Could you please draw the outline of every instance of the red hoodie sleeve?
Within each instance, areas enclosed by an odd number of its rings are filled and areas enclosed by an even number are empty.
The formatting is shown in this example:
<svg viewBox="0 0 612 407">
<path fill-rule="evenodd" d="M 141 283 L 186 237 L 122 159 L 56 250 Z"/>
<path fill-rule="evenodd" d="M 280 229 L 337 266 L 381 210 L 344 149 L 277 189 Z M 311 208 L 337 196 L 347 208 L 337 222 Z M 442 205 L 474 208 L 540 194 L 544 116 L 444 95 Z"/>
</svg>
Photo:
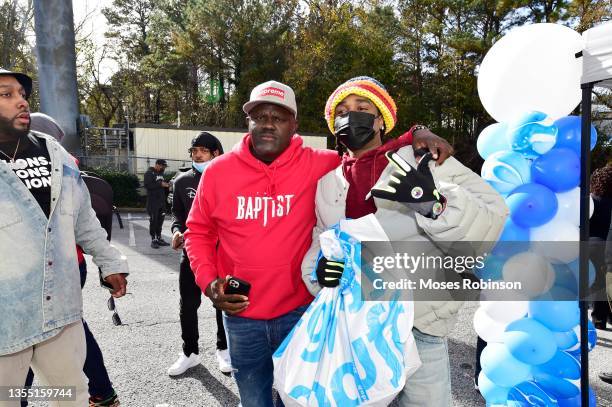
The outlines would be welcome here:
<svg viewBox="0 0 612 407">
<path fill-rule="evenodd" d="M 211 217 L 211 212 L 215 205 L 214 190 L 215 192 L 214 179 L 210 171 L 205 171 L 201 178 L 198 189 L 186 222 L 187 230 L 185 233 L 185 247 L 196 282 L 203 292 L 218 275 L 216 266 L 216 262 L 218 234 L 216 225 Z"/>
</svg>

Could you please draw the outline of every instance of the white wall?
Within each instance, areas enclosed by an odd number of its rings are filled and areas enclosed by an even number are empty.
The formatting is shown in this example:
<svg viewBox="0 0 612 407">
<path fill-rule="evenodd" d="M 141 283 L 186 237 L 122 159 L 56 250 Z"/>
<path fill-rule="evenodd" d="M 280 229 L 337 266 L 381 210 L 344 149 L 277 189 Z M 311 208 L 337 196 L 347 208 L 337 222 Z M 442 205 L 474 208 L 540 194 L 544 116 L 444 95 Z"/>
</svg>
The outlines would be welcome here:
<svg viewBox="0 0 612 407">
<path fill-rule="evenodd" d="M 134 136 L 134 151 L 133 155 L 139 157 L 151 157 L 149 162 L 145 159 L 136 159 L 136 173 L 140 174 L 144 173 L 149 166 L 153 165 L 156 159 L 161 158 L 169 160 L 180 160 L 180 162 L 174 161 L 168 161 L 168 172 L 175 171 L 181 166 L 190 161 L 187 149 L 189 148 L 192 138 L 202 131 L 200 130 L 189 130 L 170 128 L 153 128 L 135 127 L 132 128 Z M 244 132 L 214 130 L 205 130 L 218 138 L 221 142 L 225 152 L 228 152 L 243 138 Z M 317 136 L 302 136 L 305 145 L 315 148 L 325 149 L 327 141 L 325 137 Z"/>
</svg>

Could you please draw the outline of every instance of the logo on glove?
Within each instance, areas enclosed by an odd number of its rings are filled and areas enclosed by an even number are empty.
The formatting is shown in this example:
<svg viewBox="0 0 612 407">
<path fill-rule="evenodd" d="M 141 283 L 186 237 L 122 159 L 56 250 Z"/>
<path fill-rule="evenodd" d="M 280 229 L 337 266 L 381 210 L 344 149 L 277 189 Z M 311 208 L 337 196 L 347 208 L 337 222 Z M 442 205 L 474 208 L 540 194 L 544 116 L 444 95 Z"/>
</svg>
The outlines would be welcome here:
<svg viewBox="0 0 612 407">
<path fill-rule="evenodd" d="M 420 199 L 423 195 L 423 190 L 422 188 L 417 186 L 418 187 L 414 187 L 411 192 L 411 196 L 415 199 Z"/>
</svg>

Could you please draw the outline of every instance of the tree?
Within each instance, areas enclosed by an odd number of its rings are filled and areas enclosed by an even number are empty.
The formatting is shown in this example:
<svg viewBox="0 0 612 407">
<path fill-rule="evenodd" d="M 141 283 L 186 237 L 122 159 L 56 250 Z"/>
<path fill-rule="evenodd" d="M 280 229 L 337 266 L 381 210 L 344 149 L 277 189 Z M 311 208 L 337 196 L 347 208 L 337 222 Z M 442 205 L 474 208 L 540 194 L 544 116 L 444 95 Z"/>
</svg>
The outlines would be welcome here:
<svg viewBox="0 0 612 407">
<path fill-rule="evenodd" d="M 0 67 L 10 70 L 22 71 L 26 73 L 36 80 L 37 76 L 36 63 L 33 48 L 28 39 L 28 35 L 32 33 L 33 17 L 33 5 L 32 0 L 23 1 L 15 0 L 2 0 L 0 3 Z M 38 96 L 37 89 L 34 89 L 30 101 L 31 107 L 34 111 L 38 109 Z"/>
</svg>

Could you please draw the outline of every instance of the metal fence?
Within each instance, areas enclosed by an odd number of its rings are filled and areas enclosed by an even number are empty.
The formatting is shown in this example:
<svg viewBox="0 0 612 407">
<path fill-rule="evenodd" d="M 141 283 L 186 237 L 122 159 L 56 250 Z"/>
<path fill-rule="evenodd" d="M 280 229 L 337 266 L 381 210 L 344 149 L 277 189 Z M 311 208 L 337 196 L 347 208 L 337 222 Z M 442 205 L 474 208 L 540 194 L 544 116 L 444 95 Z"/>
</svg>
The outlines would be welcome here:
<svg viewBox="0 0 612 407">
<path fill-rule="evenodd" d="M 80 167 L 93 168 L 101 168 L 118 171 L 124 171 L 131 174 L 142 175 L 150 167 L 154 166 L 156 159 L 162 157 L 145 157 L 126 155 L 91 155 L 87 156 L 79 156 Z M 179 168 L 191 166 L 191 160 L 180 160 L 166 159 L 168 165 L 166 169 L 166 173 L 177 172 Z"/>
<path fill-rule="evenodd" d="M 112 128 L 98 127 L 90 127 L 83 130 L 82 139 L 82 147 L 83 155 L 78 157 L 81 166 L 87 168 L 103 168 L 108 170 L 123 171 L 127 172 L 131 174 L 142 175 L 149 167 L 154 166 L 156 159 L 166 157 L 150 157 L 133 155 L 134 149 L 133 140 L 133 136 L 130 130 L 125 127 Z M 168 165 L 167 172 L 169 173 L 178 171 L 180 167 L 190 166 L 190 160 L 180 160 L 166 159 Z"/>
</svg>

